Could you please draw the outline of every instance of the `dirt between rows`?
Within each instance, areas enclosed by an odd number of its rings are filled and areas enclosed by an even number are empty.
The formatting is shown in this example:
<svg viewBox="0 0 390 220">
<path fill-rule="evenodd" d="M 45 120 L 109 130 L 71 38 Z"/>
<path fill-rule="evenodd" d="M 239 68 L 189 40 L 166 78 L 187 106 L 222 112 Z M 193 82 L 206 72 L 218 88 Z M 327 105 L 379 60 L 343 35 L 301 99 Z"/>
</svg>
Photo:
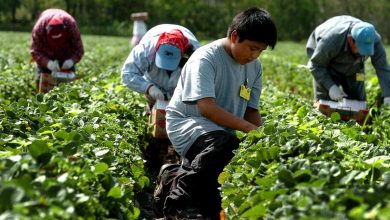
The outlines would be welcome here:
<svg viewBox="0 0 390 220">
<path fill-rule="evenodd" d="M 150 219 L 160 220 L 164 219 L 161 210 L 155 210 L 153 201 L 154 203 L 153 195 L 157 180 L 157 176 L 162 165 L 168 163 L 179 163 L 180 159 L 179 155 L 175 152 L 169 139 L 153 139 L 148 146 L 141 147 L 142 156 L 145 160 L 145 172 L 148 177 L 150 181 L 150 185 L 146 187 L 139 193 L 135 195 L 137 205 L 141 212 L 139 219 L 152 220 Z"/>
</svg>

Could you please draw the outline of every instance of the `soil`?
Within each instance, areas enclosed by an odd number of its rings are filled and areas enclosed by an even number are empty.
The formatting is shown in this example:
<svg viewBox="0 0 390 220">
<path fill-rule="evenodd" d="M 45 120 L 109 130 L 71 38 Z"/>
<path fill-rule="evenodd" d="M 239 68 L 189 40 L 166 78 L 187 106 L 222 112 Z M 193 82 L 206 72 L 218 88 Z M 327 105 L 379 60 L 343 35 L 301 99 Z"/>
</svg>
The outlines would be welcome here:
<svg viewBox="0 0 390 220">
<path fill-rule="evenodd" d="M 148 146 L 142 149 L 143 158 L 145 159 L 145 170 L 146 174 L 150 180 L 151 184 L 138 194 L 136 196 L 137 205 L 141 212 L 139 219 L 144 219 L 148 220 L 153 219 L 159 220 L 164 218 L 161 210 L 155 210 L 154 205 L 153 193 L 156 185 L 156 181 L 160 168 L 163 164 L 170 163 L 179 163 L 180 159 L 179 155 L 175 152 L 172 145 L 168 139 L 154 139 Z"/>
</svg>

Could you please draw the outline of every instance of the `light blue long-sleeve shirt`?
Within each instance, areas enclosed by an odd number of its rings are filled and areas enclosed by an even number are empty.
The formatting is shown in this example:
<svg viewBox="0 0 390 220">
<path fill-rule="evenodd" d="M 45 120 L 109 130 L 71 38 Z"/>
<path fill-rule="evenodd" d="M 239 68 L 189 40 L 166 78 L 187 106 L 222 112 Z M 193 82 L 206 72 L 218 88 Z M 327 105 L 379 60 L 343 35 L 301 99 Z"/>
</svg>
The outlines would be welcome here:
<svg viewBox="0 0 390 220">
<path fill-rule="evenodd" d="M 122 81 L 130 89 L 140 93 L 146 93 L 146 91 L 150 85 L 155 85 L 165 94 L 169 97 L 172 96 L 181 72 L 181 68 L 179 67 L 171 73 L 169 75 L 167 70 L 158 68 L 155 64 L 155 49 L 159 36 L 164 32 L 174 29 L 179 29 L 188 38 L 189 42 L 196 50 L 200 45 L 195 36 L 186 28 L 178 25 L 166 24 L 162 24 L 151 29 L 144 35 L 139 44 L 134 47 L 127 58 L 122 69 Z"/>
</svg>

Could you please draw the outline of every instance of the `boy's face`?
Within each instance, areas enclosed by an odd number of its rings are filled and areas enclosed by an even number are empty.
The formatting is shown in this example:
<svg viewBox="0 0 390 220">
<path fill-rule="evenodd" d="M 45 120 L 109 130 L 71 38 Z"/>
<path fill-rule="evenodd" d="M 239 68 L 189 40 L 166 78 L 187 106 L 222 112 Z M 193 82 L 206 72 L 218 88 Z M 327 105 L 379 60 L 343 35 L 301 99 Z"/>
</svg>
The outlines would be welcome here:
<svg viewBox="0 0 390 220">
<path fill-rule="evenodd" d="M 253 61 L 253 60 L 257 59 L 264 50 L 267 49 L 267 45 L 265 43 L 261 43 L 256 41 L 245 40 L 239 43 L 239 39 L 236 31 L 233 31 L 231 35 L 231 53 L 233 57 L 239 64 L 243 65 Z"/>
</svg>

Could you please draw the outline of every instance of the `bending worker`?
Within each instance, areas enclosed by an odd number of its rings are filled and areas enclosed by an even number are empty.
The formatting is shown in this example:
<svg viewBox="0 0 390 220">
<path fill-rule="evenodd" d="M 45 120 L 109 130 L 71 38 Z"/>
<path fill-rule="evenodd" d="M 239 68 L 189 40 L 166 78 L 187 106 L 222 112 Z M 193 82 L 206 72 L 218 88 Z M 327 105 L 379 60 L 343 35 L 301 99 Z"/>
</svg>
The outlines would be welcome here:
<svg viewBox="0 0 390 220">
<path fill-rule="evenodd" d="M 315 98 L 317 102 L 318 99 L 340 101 L 344 98 L 362 101 L 366 101 L 366 96 L 364 83 L 365 79 L 365 62 L 370 56 L 373 67 L 374 66 L 384 98 L 384 103 L 390 106 L 390 69 L 386 59 L 386 52 L 380 36 L 376 31 L 373 25 L 353 17 L 344 15 L 345 16 L 337 16 L 329 19 L 317 27 L 311 34 L 306 45 L 307 55 L 309 58 L 308 66 L 314 78 L 314 82 Z"/>
</svg>

